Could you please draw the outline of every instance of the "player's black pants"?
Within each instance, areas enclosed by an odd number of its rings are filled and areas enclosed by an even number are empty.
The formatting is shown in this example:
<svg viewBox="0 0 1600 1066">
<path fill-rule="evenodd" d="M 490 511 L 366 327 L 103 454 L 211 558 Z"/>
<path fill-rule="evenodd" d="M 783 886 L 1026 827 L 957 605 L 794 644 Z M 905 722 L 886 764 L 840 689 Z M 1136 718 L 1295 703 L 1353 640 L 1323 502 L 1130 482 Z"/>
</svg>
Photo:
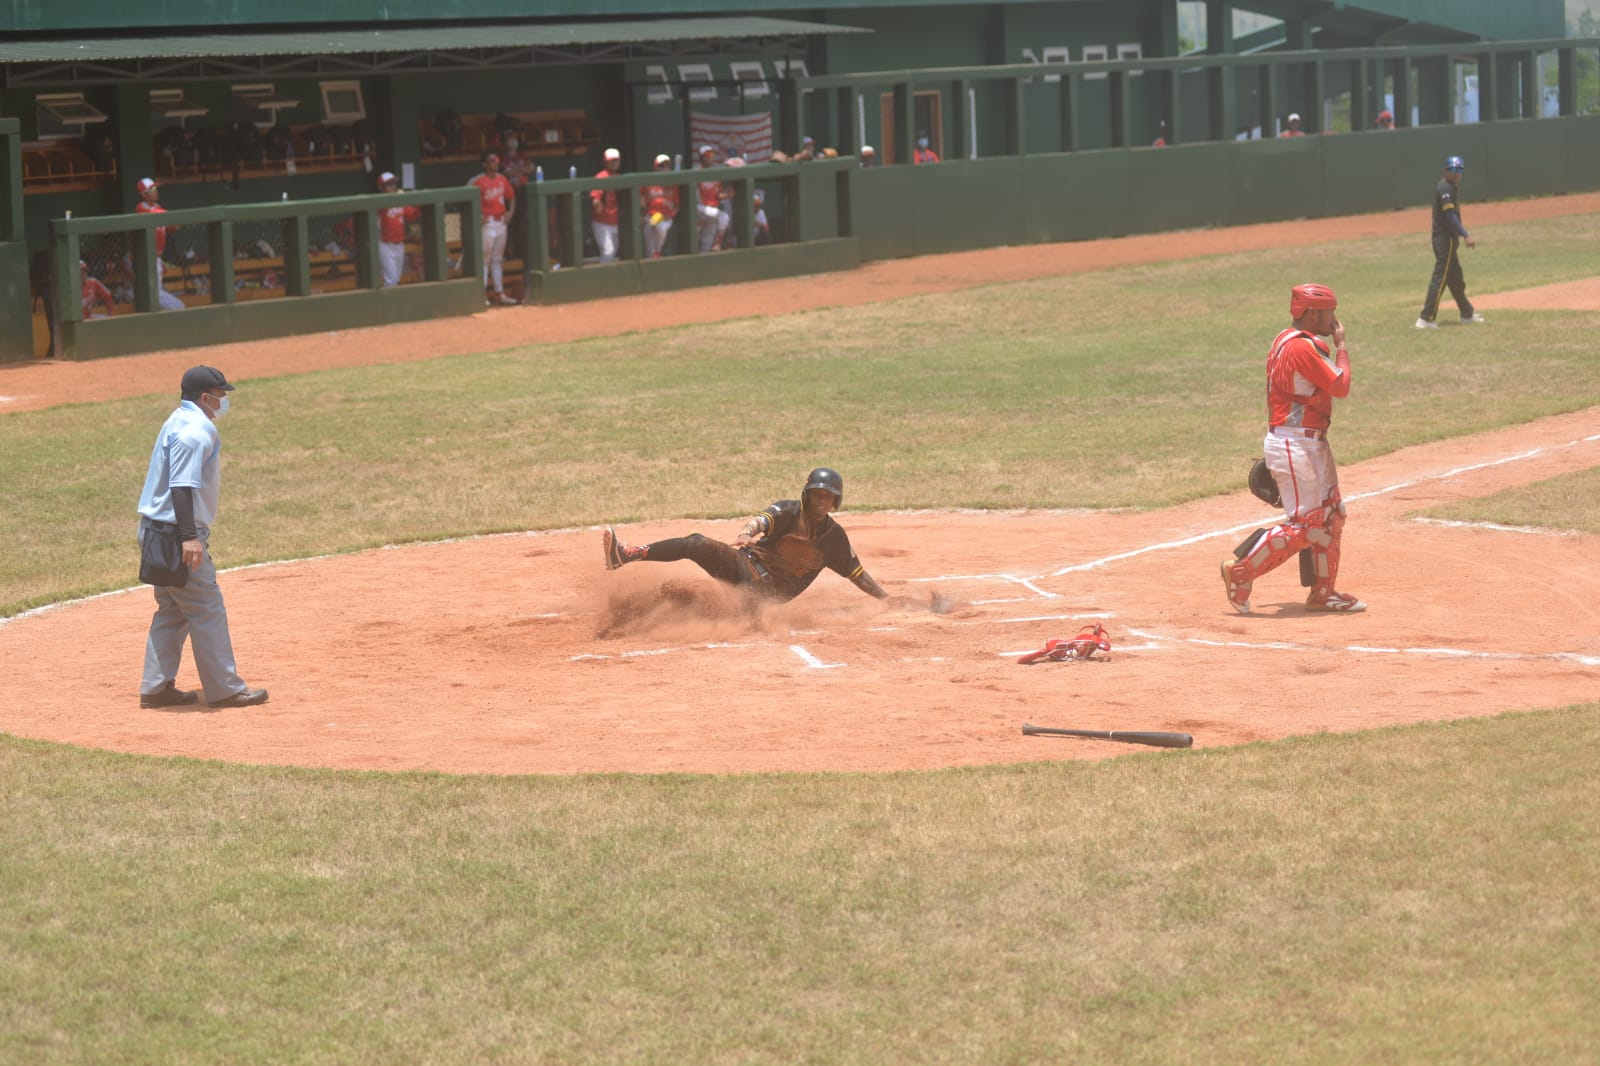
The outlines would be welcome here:
<svg viewBox="0 0 1600 1066">
<path fill-rule="evenodd" d="M 658 541 L 648 545 L 646 559 L 650 561 L 670 562 L 688 559 L 694 562 L 715 579 L 733 585 L 748 585 L 756 583 L 756 577 L 745 555 L 733 546 L 696 533 L 689 536 Z"/>
<path fill-rule="evenodd" d="M 1459 238 L 1452 236 L 1434 235 L 1432 240 L 1435 257 L 1435 265 L 1426 297 L 1420 315 L 1423 320 L 1435 321 L 1443 291 L 1447 286 L 1456 303 L 1462 318 L 1470 318 L 1474 313 L 1474 308 L 1466 294 L 1464 279 L 1458 256 Z"/>
</svg>

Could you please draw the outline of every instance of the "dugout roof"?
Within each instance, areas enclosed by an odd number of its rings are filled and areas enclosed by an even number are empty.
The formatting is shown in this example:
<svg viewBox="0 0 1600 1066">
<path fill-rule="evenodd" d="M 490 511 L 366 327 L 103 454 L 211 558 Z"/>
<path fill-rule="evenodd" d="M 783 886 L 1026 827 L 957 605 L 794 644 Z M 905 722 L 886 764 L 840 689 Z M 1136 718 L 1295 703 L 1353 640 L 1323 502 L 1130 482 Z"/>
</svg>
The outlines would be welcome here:
<svg viewBox="0 0 1600 1066">
<path fill-rule="evenodd" d="M 0 58 L 7 85 L 72 85 L 157 79 L 233 78 L 242 75 L 396 74 L 612 61 L 685 55 L 782 53 L 802 50 L 810 35 L 868 33 L 856 27 L 769 17 L 711 17 L 529 24 L 482 23 L 366 29 L 274 30 L 0 41 Z"/>
</svg>

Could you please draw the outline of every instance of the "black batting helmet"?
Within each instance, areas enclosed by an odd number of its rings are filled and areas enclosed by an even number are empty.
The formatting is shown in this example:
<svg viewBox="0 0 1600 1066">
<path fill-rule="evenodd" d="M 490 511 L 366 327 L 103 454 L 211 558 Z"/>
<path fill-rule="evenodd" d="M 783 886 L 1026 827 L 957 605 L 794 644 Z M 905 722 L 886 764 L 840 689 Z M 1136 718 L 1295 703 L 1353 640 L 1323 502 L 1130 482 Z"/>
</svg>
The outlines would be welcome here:
<svg viewBox="0 0 1600 1066">
<path fill-rule="evenodd" d="M 843 501 L 843 482 L 842 477 L 837 471 L 830 468 L 816 468 L 808 475 L 806 484 L 802 495 L 815 489 L 821 489 L 829 492 L 836 497 L 836 509 L 842 509 Z"/>
</svg>

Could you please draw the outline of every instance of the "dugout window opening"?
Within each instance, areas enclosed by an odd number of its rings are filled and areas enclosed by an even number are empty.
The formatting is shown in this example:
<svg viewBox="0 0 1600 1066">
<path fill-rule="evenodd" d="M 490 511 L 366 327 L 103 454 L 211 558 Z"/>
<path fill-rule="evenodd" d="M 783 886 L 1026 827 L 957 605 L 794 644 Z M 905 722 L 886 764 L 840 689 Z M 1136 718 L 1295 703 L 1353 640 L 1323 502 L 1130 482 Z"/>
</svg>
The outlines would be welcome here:
<svg viewBox="0 0 1600 1066">
<path fill-rule="evenodd" d="M 941 90 L 915 90 L 912 94 L 912 133 L 925 132 L 929 138 L 931 147 L 943 161 L 947 156 L 944 150 L 943 94 Z M 880 151 L 883 165 L 894 165 L 901 161 L 898 157 L 899 137 L 895 134 L 898 129 L 897 120 L 896 94 L 891 90 L 880 95 L 880 120 L 884 143 Z"/>
</svg>

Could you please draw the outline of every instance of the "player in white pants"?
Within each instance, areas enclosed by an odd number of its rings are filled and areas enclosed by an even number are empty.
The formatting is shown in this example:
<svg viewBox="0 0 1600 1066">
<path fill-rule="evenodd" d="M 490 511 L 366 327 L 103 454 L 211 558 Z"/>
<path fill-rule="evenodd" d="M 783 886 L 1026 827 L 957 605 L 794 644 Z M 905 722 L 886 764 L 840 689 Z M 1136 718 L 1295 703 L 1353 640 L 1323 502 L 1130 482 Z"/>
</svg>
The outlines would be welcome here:
<svg viewBox="0 0 1600 1066">
<path fill-rule="evenodd" d="M 1351 613 L 1366 610 L 1364 602 L 1334 590 L 1340 561 L 1340 542 L 1346 515 L 1339 487 L 1337 469 L 1327 438 L 1334 399 L 1349 396 L 1352 376 L 1344 328 L 1335 313 L 1337 298 L 1325 285 L 1305 284 L 1292 289 L 1290 309 L 1294 324 L 1275 337 L 1267 361 L 1269 428 L 1263 443 L 1265 462 L 1277 482 L 1285 519 L 1243 548 L 1241 558 L 1224 560 L 1220 569 L 1230 605 L 1241 614 L 1251 613 L 1249 599 L 1254 581 L 1308 547 L 1313 561 L 1312 588 L 1305 605 L 1312 610 Z M 1318 338 L 1332 336 L 1334 350 Z"/>
<path fill-rule="evenodd" d="M 515 190 L 510 181 L 500 171 L 500 160 L 497 153 L 490 151 L 483 154 L 484 171 L 467 182 L 480 191 L 483 222 L 482 229 L 484 265 L 484 282 L 487 291 L 492 283 L 493 302 L 513 305 L 516 301 L 504 293 L 503 274 L 503 261 L 506 248 L 507 228 L 515 212 Z"/>
</svg>

